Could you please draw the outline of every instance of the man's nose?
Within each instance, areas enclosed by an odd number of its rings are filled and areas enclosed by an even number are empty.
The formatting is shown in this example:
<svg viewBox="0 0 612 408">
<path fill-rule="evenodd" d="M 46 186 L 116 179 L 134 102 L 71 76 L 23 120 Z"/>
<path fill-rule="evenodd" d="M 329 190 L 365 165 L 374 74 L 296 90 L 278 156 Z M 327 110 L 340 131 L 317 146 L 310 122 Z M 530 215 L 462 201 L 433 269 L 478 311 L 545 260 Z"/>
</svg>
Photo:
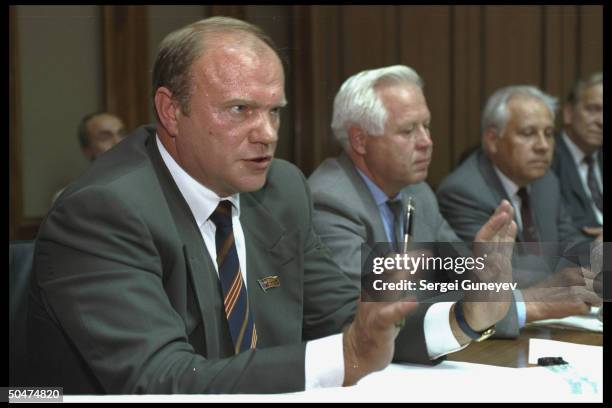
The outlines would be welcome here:
<svg viewBox="0 0 612 408">
<path fill-rule="evenodd" d="M 601 110 L 595 117 L 595 123 L 601 128 L 603 128 L 603 113 Z"/>
<path fill-rule="evenodd" d="M 261 113 L 258 117 L 257 121 L 251 133 L 251 141 L 256 143 L 269 144 L 275 143 L 278 139 L 278 128 L 277 119 L 271 116 L 267 113 Z"/>
<path fill-rule="evenodd" d="M 535 149 L 539 151 L 545 151 L 543 152 L 550 150 L 552 145 L 552 138 L 548 137 L 544 132 L 539 132 L 536 139 L 534 146 Z"/>
<path fill-rule="evenodd" d="M 416 146 L 421 149 L 426 149 L 430 148 L 433 144 L 429 129 L 424 126 L 420 126 L 416 141 Z"/>
</svg>

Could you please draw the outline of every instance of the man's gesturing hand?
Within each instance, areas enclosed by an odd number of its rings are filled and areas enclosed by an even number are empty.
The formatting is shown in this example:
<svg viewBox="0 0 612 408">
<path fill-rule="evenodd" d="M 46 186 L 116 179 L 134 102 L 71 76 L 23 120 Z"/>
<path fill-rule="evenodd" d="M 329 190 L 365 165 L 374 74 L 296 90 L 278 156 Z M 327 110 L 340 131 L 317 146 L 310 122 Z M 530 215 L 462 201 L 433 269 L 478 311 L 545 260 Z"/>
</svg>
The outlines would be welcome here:
<svg viewBox="0 0 612 408">
<path fill-rule="evenodd" d="M 391 362 L 394 351 L 394 342 L 406 315 L 417 307 L 417 302 L 413 301 L 385 302 L 363 302 L 359 301 L 355 318 L 351 324 L 344 329 L 343 336 L 344 366 L 344 386 L 353 385 L 363 377 L 372 372 L 382 370 Z"/>
</svg>

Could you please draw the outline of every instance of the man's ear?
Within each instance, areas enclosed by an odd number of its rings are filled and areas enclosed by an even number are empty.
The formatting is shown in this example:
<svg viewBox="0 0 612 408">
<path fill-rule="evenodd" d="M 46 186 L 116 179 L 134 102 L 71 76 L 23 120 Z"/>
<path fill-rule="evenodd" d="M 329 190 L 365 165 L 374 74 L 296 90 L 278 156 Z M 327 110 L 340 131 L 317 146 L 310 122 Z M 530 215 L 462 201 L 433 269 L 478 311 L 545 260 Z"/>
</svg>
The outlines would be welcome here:
<svg viewBox="0 0 612 408">
<path fill-rule="evenodd" d="M 365 132 L 360 126 L 356 125 L 351 125 L 347 131 L 350 148 L 357 154 L 361 156 L 366 154 L 366 150 L 367 138 L 368 136 Z"/>
<path fill-rule="evenodd" d="M 154 101 L 158 116 L 162 126 L 165 128 L 171 137 L 176 137 L 178 134 L 178 119 L 182 113 L 178 101 L 175 100 L 171 91 L 165 87 L 159 87 L 155 94 Z"/>
<path fill-rule="evenodd" d="M 565 103 L 563 109 L 563 125 L 566 126 L 570 125 L 572 121 L 573 107 L 570 103 Z"/>
<path fill-rule="evenodd" d="M 497 153 L 498 148 L 497 144 L 500 136 L 495 128 L 490 127 L 485 130 L 483 136 L 483 147 L 486 153 L 490 155 Z"/>
</svg>

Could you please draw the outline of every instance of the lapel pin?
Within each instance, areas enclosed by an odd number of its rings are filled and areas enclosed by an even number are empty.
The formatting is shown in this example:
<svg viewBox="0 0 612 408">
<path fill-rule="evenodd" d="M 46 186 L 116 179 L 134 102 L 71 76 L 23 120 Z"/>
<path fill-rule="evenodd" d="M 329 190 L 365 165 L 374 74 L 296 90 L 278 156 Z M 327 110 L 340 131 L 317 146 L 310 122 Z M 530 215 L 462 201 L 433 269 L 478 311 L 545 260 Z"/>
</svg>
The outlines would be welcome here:
<svg viewBox="0 0 612 408">
<path fill-rule="evenodd" d="M 266 292 L 268 289 L 278 287 L 280 286 L 280 281 L 277 275 L 273 276 L 269 276 L 261 279 L 258 279 L 258 282 L 263 291 Z"/>
</svg>

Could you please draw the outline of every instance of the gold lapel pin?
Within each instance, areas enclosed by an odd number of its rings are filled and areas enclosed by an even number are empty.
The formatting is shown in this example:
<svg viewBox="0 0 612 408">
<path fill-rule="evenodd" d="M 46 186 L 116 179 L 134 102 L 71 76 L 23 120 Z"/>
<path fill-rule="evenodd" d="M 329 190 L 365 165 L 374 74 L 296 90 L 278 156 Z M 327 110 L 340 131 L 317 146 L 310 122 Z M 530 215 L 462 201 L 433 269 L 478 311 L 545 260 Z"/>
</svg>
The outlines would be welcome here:
<svg viewBox="0 0 612 408">
<path fill-rule="evenodd" d="M 280 281 L 277 275 L 273 276 L 269 276 L 261 279 L 258 279 L 258 282 L 263 291 L 266 292 L 268 289 L 278 287 L 280 286 Z"/>
</svg>

